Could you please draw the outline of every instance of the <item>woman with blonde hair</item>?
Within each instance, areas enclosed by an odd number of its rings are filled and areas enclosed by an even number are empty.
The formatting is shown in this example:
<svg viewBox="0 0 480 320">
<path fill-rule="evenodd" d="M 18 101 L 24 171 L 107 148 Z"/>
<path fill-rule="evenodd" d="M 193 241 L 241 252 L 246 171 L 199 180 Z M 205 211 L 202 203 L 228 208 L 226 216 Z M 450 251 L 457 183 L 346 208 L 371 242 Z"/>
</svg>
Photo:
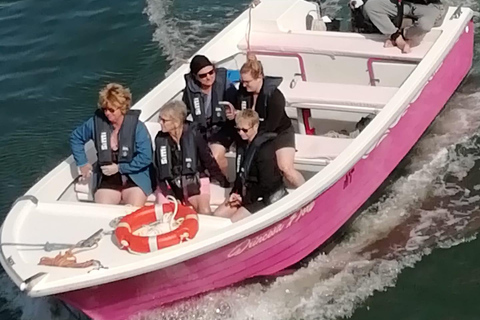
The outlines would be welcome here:
<svg viewBox="0 0 480 320">
<path fill-rule="evenodd" d="M 155 139 L 155 151 L 154 162 L 159 191 L 157 195 L 157 204 L 166 202 L 166 196 L 171 195 L 184 203 L 191 205 L 199 214 L 211 214 L 210 203 L 210 181 L 209 176 L 214 180 L 218 181 L 221 186 L 229 187 L 228 179 L 223 175 L 208 146 L 204 139 L 191 124 L 186 123 L 187 109 L 183 101 L 171 101 L 164 105 L 160 110 L 159 120 L 163 130 L 158 133 Z"/>
<path fill-rule="evenodd" d="M 99 93 L 98 109 L 93 116 L 72 132 L 70 142 L 73 156 L 81 175 L 81 179 L 89 178 L 93 172 L 94 185 L 93 190 L 95 203 L 116 204 L 123 203 L 138 206 L 144 205 L 148 196 L 152 191 L 150 172 L 152 160 L 152 149 L 151 140 L 144 123 L 139 120 L 140 110 L 130 110 L 131 102 L 131 94 L 129 89 L 115 83 L 109 83 Z M 98 161 L 94 169 L 88 162 L 84 147 L 89 140 L 94 140 Z"/>
<path fill-rule="evenodd" d="M 290 119 L 285 112 L 286 101 L 284 96 L 278 88 L 283 78 L 265 76 L 262 65 L 252 53 L 247 56 L 247 62 L 240 68 L 241 81 L 241 85 L 238 91 L 238 108 L 242 110 L 245 109 L 253 109 L 258 113 L 260 121 L 259 131 L 264 132 L 272 132 L 278 134 L 274 142 L 276 155 L 279 168 L 286 179 L 290 183 L 295 187 L 302 185 L 305 181 L 302 175 L 294 168 L 295 146 L 295 140 L 294 129 Z"/>
</svg>

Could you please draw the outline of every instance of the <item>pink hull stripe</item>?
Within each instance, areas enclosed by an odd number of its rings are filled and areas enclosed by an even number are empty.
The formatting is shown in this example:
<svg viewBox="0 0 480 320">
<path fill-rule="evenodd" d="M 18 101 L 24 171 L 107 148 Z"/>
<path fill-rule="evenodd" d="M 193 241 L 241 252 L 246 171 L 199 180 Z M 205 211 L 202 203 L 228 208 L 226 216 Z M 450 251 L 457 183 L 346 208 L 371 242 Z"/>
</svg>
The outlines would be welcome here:
<svg viewBox="0 0 480 320">
<path fill-rule="evenodd" d="M 359 161 L 350 172 L 317 198 L 313 207 L 306 209 L 303 215 L 298 212 L 262 231 L 241 240 L 198 257 L 170 267 L 128 279 L 63 294 L 59 297 L 96 320 L 125 319 L 140 311 L 151 309 L 170 302 L 229 285 L 250 277 L 275 273 L 299 261 L 328 240 L 339 228 L 343 226 L 388 176 L 409 151 L 443 107 L 469 70 L 471 66 L 473 55 L 473 22 L 469 22 L 469 33 L 463 33 L 445 59 L 442 65 L 414 103 L 411 104 L 407 112 L 373 151 L 366 158 Z M 248 243 L 256 242 L 248 247 Z"/>
</svg>

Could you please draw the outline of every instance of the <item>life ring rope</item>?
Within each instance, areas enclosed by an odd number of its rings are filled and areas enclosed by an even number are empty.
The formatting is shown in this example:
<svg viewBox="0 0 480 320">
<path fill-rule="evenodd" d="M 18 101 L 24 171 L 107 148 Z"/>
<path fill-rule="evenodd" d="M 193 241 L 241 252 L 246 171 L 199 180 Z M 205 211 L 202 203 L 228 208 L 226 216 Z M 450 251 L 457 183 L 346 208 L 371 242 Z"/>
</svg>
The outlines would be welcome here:
<svg viewBox="0 0 480 320">
<path fill-rule="evenodd" d="M 118 224 L 115 230 L 115 236 L 122 249 L 124 249 L 133 254 L 139 254 L 151 252 L 190 240 L 198 233 L 198 215 L 192 208 L 178 203 L 173 197 L 169 198 L 171 202 L 160 205 L 145 206 L 123 217 Z M 159 221 L 168 222 L 169 232 L 157 235 L 143 236 L 134 234 L 134 232 L 145 226 Z"/>
</svg>

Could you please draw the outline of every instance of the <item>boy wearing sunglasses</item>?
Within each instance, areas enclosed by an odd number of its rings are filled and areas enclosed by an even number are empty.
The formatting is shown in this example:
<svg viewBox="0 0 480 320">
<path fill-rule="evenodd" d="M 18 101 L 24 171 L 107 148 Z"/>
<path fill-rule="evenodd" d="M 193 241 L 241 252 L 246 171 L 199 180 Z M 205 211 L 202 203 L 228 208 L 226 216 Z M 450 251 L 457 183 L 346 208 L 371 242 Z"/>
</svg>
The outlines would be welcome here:
<svg viewBox="0 0 480 320">
<path fill-rule="evenodd" d="M 246 109 L 238 112 L 235 119 L 236 123 L 236 129 L 244 143 L 239 143 L 237 147 L 237 175 L 233 189 L 229 197 L 214 213 L 214 215 L 229 218 L 234 222 L 247 217 L 256 212 L 277 201 L 287 194 L 281 173 L 276 160 L 274 140 L 277 134 L 263 132 L 258 134 L 259 122 L 259 117 L 257 112 L 251 109 Z"/>
<path fill-rule="evenodd" d="M 233 142 L 236 135 L 233 121 L 235 114 L 232 102 L 236 101 L 236 95 L 237 91 L 235 87 L 227 78 L 227 70 L 224 68 L 216 68 L 207 57 L 200 55 L 195 55 L 190 64 L 190 72 L 185 75 L 186 86 L 183 95 L 183 100 L 187 107 L 187 111 L 191 120 L 208 143 L 213 155 L 219 166 L 223 174 L 227 174 L 227 167 L 228 163 L 225 154 Z"/>
</svg>

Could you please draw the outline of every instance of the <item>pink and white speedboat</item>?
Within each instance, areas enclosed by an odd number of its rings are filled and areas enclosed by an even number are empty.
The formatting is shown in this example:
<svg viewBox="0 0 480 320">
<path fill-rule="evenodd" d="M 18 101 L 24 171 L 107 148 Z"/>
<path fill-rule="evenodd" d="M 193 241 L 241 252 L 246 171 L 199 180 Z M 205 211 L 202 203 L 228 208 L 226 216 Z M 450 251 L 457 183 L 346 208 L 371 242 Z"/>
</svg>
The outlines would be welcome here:
<svg viewBox="0 0 480 320">
<path fill-rule="evenodd" d="M 125 319 L 136 313 L 259 275 L 272 275 L 296 263 L 326 243 L 355 213 L 384 181 L 409 151 L 443 107 L 469 71 L 472 63 L 474 42 L 472 11 L 468 8 L 449 8 L 442 24 L 427 34 L 423 41 L 408 54 L 403 54 L 396 48 L 383 48 L 384 37 L 380 35 L 367 35 L 306 29 L 308 17 L 317 26 L 322 25 L 316 4 L 301 0 L 264 0 L 259 5 L 243 13 L 199 51 L 221 66 L 237 71 L 246 59 L 246 51 L 253 51 L 262 62 L 267 75 L 283 76 L 283 81 L 280 88 L 287 98 L 289 115 L 298 122 L 296 166 L 308 180 L 303 186 L 290 192 L 286 197 L 248 218 L 233 224 L 227 219 L 209 216 L 199 216 L 199 232 L 192 240 L 148 254 L 132 254 L 118 247 L 112 236 L 105 236 L 113 229 L 111 221 L 137 209 L 132 207 L 94 204 L 90 199 L 88 186 L 77 183 L 78 173 L 72 157 L 67 158 L 14 203 L 1 229 L 0 261 L 7 274 L 27 294 L 33 297 L 53 295 L 82 311 L 93 319 Z M 184 64 L 137 103 L 134 108 L 142 110 L 141 119 L 146 122 L 152 136 L 159 129 L 156 123 L 158 108 L 171 99 L 180 99 L 188 64 Z M 75 254 L 78 261 L 98 260 L 105 268 L 66 268 L 38 265 L 40 258 L 46 256 L 52 257 L 101 229 L 105 231 L 90 242 L 83 243 L 84 250 Z M 213 186 L 212 207 L 221 203 L 229 191 Z M 351 133 L 361 118 L 369 116 L 374 119 L 357 135 Z M 95 161 L 94 145 L 89 143 L 87 153 L 91 162 Z"/>
</svg>

